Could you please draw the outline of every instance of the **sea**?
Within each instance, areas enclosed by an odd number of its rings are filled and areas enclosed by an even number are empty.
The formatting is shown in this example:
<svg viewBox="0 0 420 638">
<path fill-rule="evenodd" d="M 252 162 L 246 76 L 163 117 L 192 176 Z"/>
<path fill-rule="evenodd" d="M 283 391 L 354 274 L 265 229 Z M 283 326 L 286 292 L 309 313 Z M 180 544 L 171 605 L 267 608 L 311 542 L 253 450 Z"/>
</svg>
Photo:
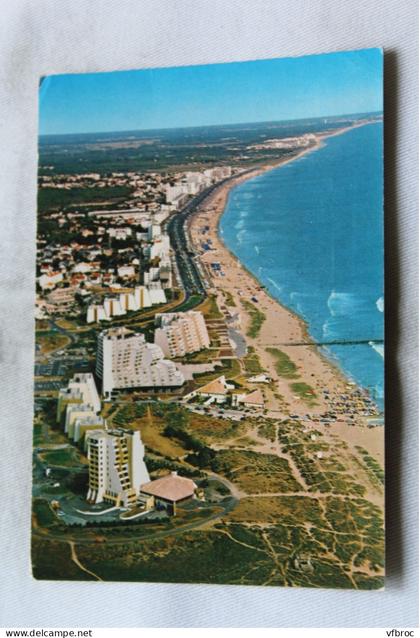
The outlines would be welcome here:
<svg viewBox="0 0 420 638">
<path fill-rule="evenodd" d="M 383 204 L 383 126 L 380 120 L 325 139 L 322 147 L 295 160 L 242 183 L 232 189 L 220 225 L 221 236 L 227 246 L 281 304 L 298 314 L 306 321 L 310 335 L 325 353 L 351 380 L 367 390 L 382 412 L 384 405 L 384 359 Z"/>
</svg>

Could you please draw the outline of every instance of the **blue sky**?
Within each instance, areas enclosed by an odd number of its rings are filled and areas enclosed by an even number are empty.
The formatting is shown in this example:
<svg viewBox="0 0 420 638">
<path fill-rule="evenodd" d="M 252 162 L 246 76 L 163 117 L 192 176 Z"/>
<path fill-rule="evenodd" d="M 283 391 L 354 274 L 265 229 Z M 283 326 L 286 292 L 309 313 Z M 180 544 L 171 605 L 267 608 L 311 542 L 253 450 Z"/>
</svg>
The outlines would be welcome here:
<svg viewBox="0 0 420 638">
<path fill-rule="evenodd" d="M 197 66 L 86 74 L 73 74 L 49 76 L 44 79 L 40 88 L 40 134 L 54 134 L 117 131 L 271 121 L 378 111 L 382 111 L 382 51 L 378 49 L 361 50 L 291 58 Z"/>
</svg>

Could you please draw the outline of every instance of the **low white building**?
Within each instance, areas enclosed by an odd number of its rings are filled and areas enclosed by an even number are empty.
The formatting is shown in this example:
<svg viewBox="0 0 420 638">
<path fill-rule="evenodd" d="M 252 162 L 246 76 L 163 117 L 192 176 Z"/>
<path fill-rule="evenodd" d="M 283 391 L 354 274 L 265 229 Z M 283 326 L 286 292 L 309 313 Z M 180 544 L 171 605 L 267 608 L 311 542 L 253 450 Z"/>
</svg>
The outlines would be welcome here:
<svg viewBox="0 0 420 638">
<path fill-rule="evenodd" d="M 86 273 L 90 272 L 94 270 L 94 266 L 90 263 L 86 262 L 78 262 L 74 267 L 72 271 L 74 273 Z"/>
<path fill-rule="evenodd" d="M 114 238 L 118 240 L 125 240 L 130 237 L 132 236 L 132 229 L 129 227 L 119 227 L 115 228 L 110 228 L 106 231 L 109 236 L 109 237 Z"/>
<path fill-rule="evenodd" d="M 124 291 L 113 297 L 107 297 L 102 304 L 92 304 L 88 306 L 86 318 L 87 323 L 94 323 L 102 321 L 110 321 L 112 317 L 125 315 L 129 311 L 137 311 L 157 305 L 166 303 L 166 295 L 161 283 L 158 281 L 149 284 L 148 286 L 137 286 L 133 289 L 124 289 Z M 114 293 L 118 290 L 114 285 Z"/>
<path fill-rule="evenodd" d="M 118 297 L 106 297 L 103 305 L 106 318 L 110 318 L 116 316 L 120 316 L 125 314 L 125 311 L 122 306 Z"/>
<path fill-rule="evenodd" d="M 224 375 L 221 376 L 213 380 L 201 387 L 187 394 L 183 397 L 183 401 L 188 401 L 197 397 L 207 399 L 208 406 L 212 403 L 222 404 L 225 403 L 228 397 L 229 391 L 234 389 L 234 385 L 228 383 Z"/>
<path fill-rule="evenodd" d="M 247 378 L 247 382 L 252 383 L 258 383 L 269 384 L 271 381 L 271 377 L 263 373 Z"/>
<path fill-rule="evenodd" d="M 152 282 L 148 287 L 151 305 L 157 305 L 166 303 L 166 296 L 164 291 L 160 282 Z"/>
<path fill-rule="evenodd" d="M 63 282 L 63 274 L 60 272 L 53 272 L 49 273 L 45 273 L 38 278 L 38 282 L 42 290 L 46 290 L 50 289 L 51 290 L 56 287 L 57 283 Z"/>
<path fill-rule="evenodd" d="M 92 304 L 88 306 L 87 313 L 87 323 L 95 323 L 107 320 L 107 318 L 104 307 L 103 305 L 96 304 Z"/>
<path fill-rule="evenodd" d="M 123 266 L 118 267 L 117 272 L 118 276 L 122 278 L 134 278 L 136 274 L 134 266 L 125 265 Z"/>
<path fill-rule="evenodd" d="M 256 389 L 249 393 L 237 393 L 232 395 L 232 405 L 234 406 L 247 408 L 257 410 L 263 410 L 265 404 L 264 400 L 264 396 L 260 389 Z"/>
</svg>

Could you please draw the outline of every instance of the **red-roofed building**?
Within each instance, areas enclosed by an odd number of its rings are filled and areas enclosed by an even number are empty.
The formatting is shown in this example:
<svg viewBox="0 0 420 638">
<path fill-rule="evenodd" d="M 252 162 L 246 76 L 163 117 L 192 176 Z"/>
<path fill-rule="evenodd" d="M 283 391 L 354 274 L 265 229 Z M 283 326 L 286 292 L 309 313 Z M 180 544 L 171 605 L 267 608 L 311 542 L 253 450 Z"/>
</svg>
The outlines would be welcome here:
<svg viewBox="0 0 420 638">
<path fill-rule="evenodd" d="M 243 406 L 247 408 L 258 409 L 264 409 L 264 396 L 260 389 L 257 389 L 248 394 L 236 394 L 232 395 L 232 405 L 239 406 Z"/>
<path fill-rule="evenodd" d="M 145 484 L 141 485 L 140 496 L 154 497 L 154 506 L 158 509 L 164 509 L 172 515 L 176 515 L 176 505 L 195 497 L 197 485 L 189 478 L 179 476 L 175 470 L 167 475 Z"/>
<path fill-rule="evenodd" d="M 183 397 L 184 402 L 197 397 L 208 398 L 209 402 L 215 402 L 220 404 L 225 402 L 230 390 L 234 389 L 233 385 L 228 383 L 224 375 L 221 376 L 213 380 L 201 387 L 191 392 Z"/>
</svg>

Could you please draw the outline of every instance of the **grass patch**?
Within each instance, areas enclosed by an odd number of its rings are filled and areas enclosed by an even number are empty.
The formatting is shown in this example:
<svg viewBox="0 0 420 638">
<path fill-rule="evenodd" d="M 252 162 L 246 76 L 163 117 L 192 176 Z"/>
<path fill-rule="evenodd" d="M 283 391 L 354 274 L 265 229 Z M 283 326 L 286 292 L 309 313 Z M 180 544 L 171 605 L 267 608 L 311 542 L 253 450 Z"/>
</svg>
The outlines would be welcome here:
<svg viewBox="0 0 420 638">
<path fill-rule="evenodd" d="M 43 431 L 43 427 L 41 423 L 36 423 L 34 424 L 33 435 L 33 446 L 35 447 L 40 445 L 44 440 Z"/>
<path fill-rule="evenodd" d="M 304 401 L 309 404 L 313 404 L 316 398 L 316 394 L 314 390 L 309 385 L 304 382 L 295 382 L 290 384 L 290 387 L 294 394 L 298 395 Z"/>
<path fill-rule="evenodd" d="M 254 347 L 249 347 L 247 355 L 245 356 L 243 360 L 246 372 L 252 375 L 256 375 L 265 372 L 261 365 L 259 358 L 255 351 Z"/>
<path fill-rule="evenodd" d="M 293 476 L 287 460 L 271 454 L 263 454 L 248 450 L 241 451 L 237 450 L 218 450 L 211 464 L 211 469 L 217 473 L 223 475 L 247 492 L 255 494 L 270 492 L 293 492 L 300 491 L 302 487 Z"/>
<path fill-rule="evenodd" d="M 230 307 L 236 307 L 236 304 L 234 299 L 232 295 L 229 291 L 223 291 L 226 305 Z"/>
<path fill-rule="evenodd" d="M 42 461 L 51 466 L 69 468 L 78 468 L 82 465 L 86 465 L 87 461 L 85 457 L 81 455 L 77 449 L 73 447 L 68 447 L 64 448 L 44 451 L 39 454 Z"/>
<path fill-rule="evenodd" d="M 385 479 L 385 475 L 383 470 L 380 464 L 372 457 L 370 455 L 366 450 L 359 446 L 356 447 L 362 456 L 364 462 L 368 469 L 369 473 L 373 475 L 373 478 L 381 484 L 384 485 Z"/>
<path fill-rule="evenodd" d="M 190 419 L 187 427 L 190 433 L 203 439 L 206 443 L 210 444 L 216 441 L 225 441 L 234 437 L 238 437 L 245 433 L 246 428 L 246 424 L 242 422 L 219 418 L 209 415 L 194 414 Z"/>
<path fill-rule="evenodd" d="M 194 385 L 196 388 L 200 387 L 217 378 L 221 376 L 221 375 L 225 375 L 226 379 L 231 379 L 238 376 L 240 374 L 241 370 L 239 362 L 235 359 L 222 359 L 221 362 L 223 365 L 212 372 L 207 372 L 202 374 L 198 374 L 194 375 Z"/>
<path fill-rule="evenodd" d="M 37 333 L 36 338 L 36 342 L 40 349 L 41 354 L 45 355 L 55 350 L 57 350 L 66 346 L 71 342 L 70 338 L 58 332 L 50 331 L 45 332 Z"/>
<path fill-rule="evenodd" d="M 237 506 L 228 515 L 227 520 L 239 522 L 268 523 L 278 523 L 279 520 L 284 524 L 295 526 L 305 523 L 310 523 L 321 526 L 323 525 L 322 510 L 316 499 L 311 498 L 304 496 L 273 496 L 259 499 L 253 498 L 245 498 L 241 499 Z"/>
<path fill-rule="evenodd" d="M 32 508 L 36 523 L 36 526 L 43 527 L 43 528 L 52 526 L 57 525 L 58 522 L 54 514 L 49 505 L 48 501 L 41 499 L 34 499 L 33 502 Z"/>
<path fill-rule="evenodd" d="M 252 338 L 256 338 L 259 334 L 262 326 L 267 316 L 250 302 L 245 300 L 241 300 L 242 305 L 248 314 L 250 318 L 250 325 L 248 329 L 246 335 Z"/>
<path fill-rule="evenodd" d="M 185 364 L 210 363 L 214 357 L 214 352 L 208 349 L 205 349 L 192 353 L 187 354 L 182 357 L 172 359 L 176 362 L 181 362 Z"/>
<path fill-rule="evenodd" d="M 223 318 L 223 314 L 219 310 L 215 296 L 211 295 L 205 299 L 205 301 L 196 309 L 202 312 L 205 318 L 209 320 Z"/>
<path fill-rule="evenodd" d="M 124 186 L 109 186 L 111 187 L 97 188 L 78 187 L 69 189 L 43 188 L 38 190 L 38 212 L 54 209 L 62 209 L 68 206 L 87 202 L 92 203 L 107 200 L 114 200 L 128 197 L 132 190 L 130 187 Z M 49 226 L 47 225 L 48 219 L 44 221 L 41 217 L 42 224 L 38 231 L 39 234 L 47 233 Z M 55 223 L 54 220 L 50 220 Z"/>
<path fill-rule="evenodd" d="M 259 424 L 258 430 L 258 434 L 262 437 L 267 439 L 273 442 L 276 440 L 276 423 L 272 421 L 266 421 L 260 425 Z"/>
<path fill-rule="evenodd" d="M 140 429 L 142 440 L 147 450 L 154 452 L 173 459 L 177 458 L 185 454 L 185 450 L 180 441 L 164 435 L 163 433 L 168 422 L 168 418 L 164 413 L 162 416 L 158 415 L 148 406 L 146 414 L 141 418 L 134 419 L 129 426 L 132 429 Z"/>
<path fill-rule="evenodd" d="M 34 537 L 32 540 L 32 550 L 31 554 L 33 575 L 35 579 L 44 580 L 95 580 L 95 578 L 82 570 L 71 560 L 71 552 L 69 543 L 46 540 L 41 540 Z"/>
<path fill-rule="evenodd" d="M 360 481 L 359 476 L 354 474 L 354 466 L 347 462 L 340 449 L 338 444 L 330 441 L 328 444 L 322 440 L 322 433 L 317 434 L 318 441 L 312 441 L 310 432 L 304 433 L 302 424 L 296 421 L 290 422 L 283 421 L 279 427 L 279 440 L 282 445 L 283 452 L 290 454 L 308 487 L 309 491 L 335 494 L 363 496 L 365 492 L 365 487 Z M 322 451 L 322 457 L 317 455 Z"/>
<path fill-rule="evenodd" d="M 278 375 L 285 378 L 290 379 L 297 379 L 299 375 L 297 373 L 297 368 L 293 361 L 289 357 L 286 353 L 276 348 L 269 347 L 265 349 L 275 360 L 275 368 Z"/>
<path fill-rule="evenodd" d="M 107 581 L 130 581 L 196 583 L 202 582 L 213 583 L 233 583 L 262 584 L 272 569 L 272 559 L 268 554 L 262 553 L 233 540 L 223 531 L 193 531 L 179 536 L 153 540 L 145 540 L 134 548 L 129 546 L 97 547 L 95 553 L 89 548 L 81 547 L 78 553 L 83 564 Z M 251 571 L 257 559 L 260 565 L 258 578 L 253 574 L 249 579 L 242 580 L 244 575 Z"/>
</svg>

